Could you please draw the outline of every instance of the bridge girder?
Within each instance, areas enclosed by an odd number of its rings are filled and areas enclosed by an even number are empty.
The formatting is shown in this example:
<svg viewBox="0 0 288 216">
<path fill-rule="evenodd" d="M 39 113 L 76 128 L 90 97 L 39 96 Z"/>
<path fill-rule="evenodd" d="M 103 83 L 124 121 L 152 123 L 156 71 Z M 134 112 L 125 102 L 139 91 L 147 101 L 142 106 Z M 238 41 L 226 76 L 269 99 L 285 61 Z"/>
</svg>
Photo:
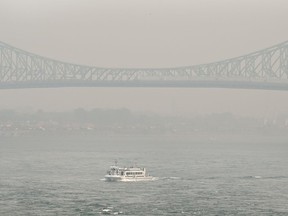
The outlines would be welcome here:
<svg viewBox="0 0 288 216">
<path fill-rule="evenodd" d="M 89 86 L 107 86 L 111 87 L 115 86 L 127 86 L 168 87 L 217 87 L 275 89 L 288 90 L 288 41 L 269 48 L 246 55 L 221 61 L 211 63 L 192 66 L 169 68 L 104 68 L 67 63 L 55 60 L 30 53 L 0 42 L 0 88 L 18 88 L 41 87 Z"/>
</svg>

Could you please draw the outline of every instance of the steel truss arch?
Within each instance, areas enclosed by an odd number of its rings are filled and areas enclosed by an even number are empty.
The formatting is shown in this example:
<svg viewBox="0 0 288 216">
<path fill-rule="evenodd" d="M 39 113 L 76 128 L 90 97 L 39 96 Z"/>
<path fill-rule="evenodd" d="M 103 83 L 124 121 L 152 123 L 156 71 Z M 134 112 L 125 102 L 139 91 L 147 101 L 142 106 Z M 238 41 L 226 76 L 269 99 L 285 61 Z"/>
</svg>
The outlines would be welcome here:
<svg viewBox="0 0 288 216">
<path fill-rule="evenodd" d="M 0 88 L 18 88 L 41 87 L 89 86 L 116 87 L 208 87 L 248 88 L 288 90 L 288 40 L 286 42 L 255 52 L 245 55 L 221 61 L 205 64 L 190 66 L 167 68 L 105 68 L 68 63 L 40 56 L 14 47 L 4 43 L 0 42 Z"/>
</svg>

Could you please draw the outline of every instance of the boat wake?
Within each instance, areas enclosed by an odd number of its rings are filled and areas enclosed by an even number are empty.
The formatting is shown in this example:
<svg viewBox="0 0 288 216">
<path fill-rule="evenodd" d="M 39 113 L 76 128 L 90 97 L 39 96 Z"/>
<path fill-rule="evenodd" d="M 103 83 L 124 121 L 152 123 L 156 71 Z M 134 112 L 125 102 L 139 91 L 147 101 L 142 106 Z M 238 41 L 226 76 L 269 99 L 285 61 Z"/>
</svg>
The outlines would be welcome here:
<svg viewBox="0 0 288 216">
<path fill-rule="evenodd" d="M 257 175 L 255 176 L 247 176 L 241 177 L 239 178 L 246 179 L 284 179 L 288 178 L 288 176 L 261 176 Z"/>
<path fill-rule="evenodd" d="M 141 178 L 129 179 L 123 179 L 119 181 L 123 182 L 132 182 L 147 181 L 155 181 L 159 179 L 158 177 L 150 177 L 152 178 L 139 179 Z"/>
<path fill-rule="evenodd" d="M 181 180 L 184 178 L 178 177 L 162 177 L 158 179 L 167 181 L 168 180 L 172 181 L 175 180 L 173 181 L 177 180 Z"/>
<path fill-rule="evenodd" d="M 107 215 L 112 215 L 110 214 L 115 215 L 120 215 L 124 213 L 122 211 L 118 211 L 113 208 L 115 207 L 110 206 L 108 207 L 103 208 L 101 212 L 99 212 L 100 214 Z"/>
<path fill-rule="evenodd" d="M 100 181 L 111 182 L 143 182 L 152 181 L 156 181 L 160 179 L 157 177 L 153 177 L 149 179 L 138 179 L 140 178 L 132 179 L 123 179 L 115 181 L 111 181 L 104 178 L 100 179 Z"/>
</svg>

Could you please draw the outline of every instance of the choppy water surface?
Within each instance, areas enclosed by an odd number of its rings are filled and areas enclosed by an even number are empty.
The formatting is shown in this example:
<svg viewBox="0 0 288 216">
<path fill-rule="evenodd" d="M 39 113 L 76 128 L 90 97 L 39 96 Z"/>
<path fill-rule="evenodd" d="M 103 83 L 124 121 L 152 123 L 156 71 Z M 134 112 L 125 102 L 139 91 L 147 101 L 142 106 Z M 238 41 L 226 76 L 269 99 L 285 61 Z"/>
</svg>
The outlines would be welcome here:
<svg viewBox="0 0 288 216">
<path fill-rule="evenodd" d="M 103 209 L 109 209 L 111 214 L 136 215 L 288 215 L 288 139 L 246 139 L 242 141 L 238 139 L 215 139 L 187 137 L 147 137 L 143 136 L 103 137 L 87 136 L 53 137 L 35 137 L 28 137 L 0 138 L 0 215 L 101 215 Z M 145 166 L 151 175 L 159 177 L 158 181 L 143 182 L 117 183 L 101 181 L 106 171 L 116 158 L 119 165 L 129 165 L 136 163 L 140 166 Z"/>
</svg>

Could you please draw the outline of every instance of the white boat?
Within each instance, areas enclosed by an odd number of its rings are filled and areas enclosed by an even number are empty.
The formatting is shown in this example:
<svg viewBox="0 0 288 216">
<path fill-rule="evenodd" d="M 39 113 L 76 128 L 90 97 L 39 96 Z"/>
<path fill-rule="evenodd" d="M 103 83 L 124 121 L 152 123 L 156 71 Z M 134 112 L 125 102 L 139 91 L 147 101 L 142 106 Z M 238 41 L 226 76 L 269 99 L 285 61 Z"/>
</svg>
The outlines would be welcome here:
<svg viewBox="0 0 288 216">
<path fill-rule="evenodd" d="M 154 180 L 155 178 L 151 176 L 147 173 L 146 168 L 133 167 L 126 167 L 122 168 L 117 166 L 117 163 L 114 164 L 116 165 L 110 166 L 110 170 L 108 170 L 106 175 L 105 176 L 105 180 L 108 181 L 145 181 Z"/>
</svg>

